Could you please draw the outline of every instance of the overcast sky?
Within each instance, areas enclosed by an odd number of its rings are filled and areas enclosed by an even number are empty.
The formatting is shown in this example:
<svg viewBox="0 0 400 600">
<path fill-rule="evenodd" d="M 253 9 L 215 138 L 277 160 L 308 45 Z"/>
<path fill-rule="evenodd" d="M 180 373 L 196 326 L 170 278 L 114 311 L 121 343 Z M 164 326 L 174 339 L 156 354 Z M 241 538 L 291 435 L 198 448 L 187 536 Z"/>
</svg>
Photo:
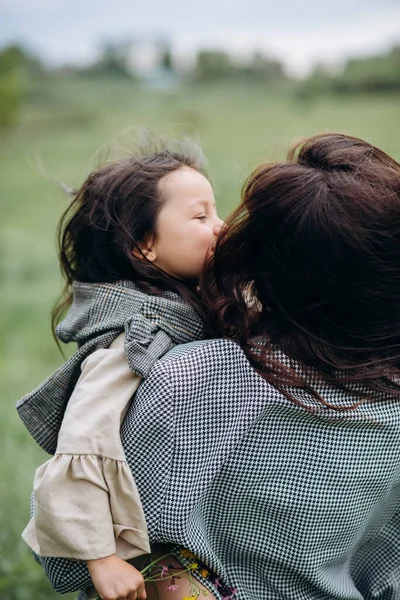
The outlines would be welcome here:
<svg viewBox="0 0 400 600">
<path fill-rule="evenodd" d="M 0 0 L 0 47 L 13 42 L 23 43 L 51 64 L 62 64 L 76 62 L 83 64 L 94 59 L 102 41 L 143 37 L 164 34 L 171 42 L 177 55 L 191 56 L 199 47 L 222 48 L 241 54 L 255 50 L 261 50 L 282 60 L 291 73 L 303 74 L 315 63 L 321 61 L 335 63 L 348 57 L 364 55 L 385 50 L 395 43 L 400 43 L 400 0 L 285 0 L 204 0 L 200 2 L 191 0 L 108 0 Z"/>
</svg>

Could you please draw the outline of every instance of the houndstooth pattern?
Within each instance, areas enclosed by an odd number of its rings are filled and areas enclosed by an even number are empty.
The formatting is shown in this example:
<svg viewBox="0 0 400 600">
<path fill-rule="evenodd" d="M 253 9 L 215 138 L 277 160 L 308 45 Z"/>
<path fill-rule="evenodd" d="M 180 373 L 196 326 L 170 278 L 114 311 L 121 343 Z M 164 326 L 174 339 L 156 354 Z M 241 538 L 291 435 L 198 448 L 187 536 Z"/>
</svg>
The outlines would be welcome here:
<svg viewBox="0 0 400 600">
<path fill-rule="evenodd" d="M 239 347 L 225 340 L 213 340 L 177 348 L 155 364 L 149 378 L 141 385 L 121 430 L 125 452 L 140 493 L 152 542 L 162 542 L 188 548 L 215 572 L 225 584 L 237 588 L 237 600 L 400 600 L 400 403 L 395 397 L 379 402 L 367 402 L 350 411 L 336 412 L 322 407 L 320 413 L 311 412 L 290 402 L 255 373 Z M 89 582 L 86 568 L 81 564 L 58 559 L 41 559 L 57 591 L 64 592 L 86 586 Z M 331 404 L 348 404 L 351 398 L 315 380 L 319 390 Z M 217 589 L 212 592 L 221 599 Z"/>
<path fill-rule="evenodd" d="M 73 303 L 66 318 L 57 328 L 57 335 L 62 342 L 77 342 L 79 347 L 72 357 L 36 389 L 17 402 L 17 409 L 21 418 L 31 435 L 44 450 L 51 454 L 55 454 L 58 436 L 66 406 L 81 372 L 81 365 L 85 358 L 98 349 L 108 347 L 118 335 L 125 330 L 125 350 L 129 366 L 137 374 L 146 377 L 155 361 L 171 349 L 175 345 L 203 338 L 203 324 L 197 313 L 176 294 L 167 291 L 158 296 L 148 295 L 140 291 L 134 283 L 127 281 L 121 281 L 114 284 L 90 284 L 78 282 L 73 283 Z"/>
</svg>

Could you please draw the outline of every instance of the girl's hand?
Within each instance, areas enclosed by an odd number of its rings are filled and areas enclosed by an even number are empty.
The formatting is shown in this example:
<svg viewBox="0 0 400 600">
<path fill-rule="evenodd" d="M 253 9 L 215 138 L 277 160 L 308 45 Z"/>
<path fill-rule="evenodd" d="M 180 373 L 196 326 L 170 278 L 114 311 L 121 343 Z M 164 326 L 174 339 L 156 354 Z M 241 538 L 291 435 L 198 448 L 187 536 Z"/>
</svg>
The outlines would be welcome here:
<svg viewBox="0 0 400 600">
<path fill-rule="evenodd" d="M 144 579 L 140 572 L 124 560 L 115 555 L 112 555 L 107 557 L 99 559 L 87 561 L 88 570 L 91 576 L 94 587 L 102 600 L 146 600 L 146 595 Z"/>
</svg>

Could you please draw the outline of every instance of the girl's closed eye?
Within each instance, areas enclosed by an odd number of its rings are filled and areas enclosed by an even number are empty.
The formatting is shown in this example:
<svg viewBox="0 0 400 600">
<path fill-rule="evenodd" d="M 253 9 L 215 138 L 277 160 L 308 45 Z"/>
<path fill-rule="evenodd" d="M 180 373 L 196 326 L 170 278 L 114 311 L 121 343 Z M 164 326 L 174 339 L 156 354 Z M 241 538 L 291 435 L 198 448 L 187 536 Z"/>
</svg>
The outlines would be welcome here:
<svg viewBox="0 0 400 600">
<path fill-rule="evenodd" d="M 205 215 L 200 215 L 195 218 L 201 220 L 206 220 L 207 218 L 207 216 Z"/>
</svg>

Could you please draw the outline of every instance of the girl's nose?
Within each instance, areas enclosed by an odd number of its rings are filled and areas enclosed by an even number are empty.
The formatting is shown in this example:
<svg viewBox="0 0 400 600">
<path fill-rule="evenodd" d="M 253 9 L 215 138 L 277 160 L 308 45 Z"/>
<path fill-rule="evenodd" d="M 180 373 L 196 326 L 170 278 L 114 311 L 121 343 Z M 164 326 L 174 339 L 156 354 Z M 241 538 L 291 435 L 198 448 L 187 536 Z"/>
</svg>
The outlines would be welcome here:
<svg viewBox="0 0 400 600">
<path fill-rule="evenodd" d="M 213 231 L 215 236 L 218 236 L 224 223 L 221 219 L 217 219 L 217 222 L 215 226 Z"/>
</svg>

